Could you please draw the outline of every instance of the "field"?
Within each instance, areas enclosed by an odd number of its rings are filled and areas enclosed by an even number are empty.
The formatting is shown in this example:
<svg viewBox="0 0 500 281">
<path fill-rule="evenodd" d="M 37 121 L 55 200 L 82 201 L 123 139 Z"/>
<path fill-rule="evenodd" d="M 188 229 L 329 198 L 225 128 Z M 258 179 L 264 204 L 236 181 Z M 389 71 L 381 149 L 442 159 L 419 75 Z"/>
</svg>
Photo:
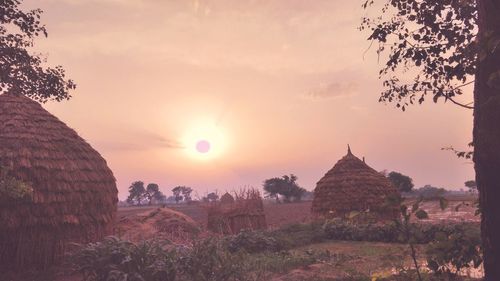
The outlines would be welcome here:
<svg viewBox="0 0 500 281">
<path fill-rule="evenodd" d="M 429 219 L 423 221 L 435 223 L 454 221 L 458 221 L 479 222 L 479 217 L 474 214 L 476 209 L 471 198 L 449 198 L 449 204 L 444 211 L 441 210 L 438 201 L 433 201 L 423 202 L 421 206 L 429 215 Z M 291 224 L 308 222 L 312 219 L 311 212 L 311 201 L 285 204 L 277 204 L 268 202 L 264 205 L 267 223 L 269 228 L 274 229 L 286 225 Z M 167 207 L 185 214 L 204 227 L 207 221 L 207 215 L 203 206 L 196 204 L 172 204 Z M 158 206 L 151 207 L 145 206 L 143 207 L 123 207 L 118 209 L 118 219 L 129 216 L 152 209 L 158 208 Z M 411 205 L 414 200 L 409 199 L 406 204 Z"/>
<path fill-rule="evenodd" d="M 358 275 L 369 276 L 387 276 L 401 268 L 412 268 L 412 261 L 408 245 L 396 243 L 389 243 L 362 241 L 343 241 L 324 239 L 324 234 L 320 234 L 321 226 L 308 227 L 312 222 L 311 207 L 311 202 L 304 202 L 284 204 L 276 204 L 272 202 L 265 202 L 265 212 L 270 236 L 290 242 L 285 251 L 252 254 L 248 259 L 265 265 L 268 275 L 261 280 L 286 281 L 306 281 L 361 280 Z M 447 207 L 443 212 L 440 207 L 438 201 L 423 202 L 421 207 L 428 212 L 429 218 L 423 221 L 424 223 L 446 225 L 452 222 L 472 222 L 474 226 L 479 221 L 479 217 L 474 214 L 476 208 L 470 198 L 450 198 Z M 205 229 L 207 216 L 204 206 L 197 204 L 175 204 L 167 207 L 188 216 L 193 223 L 201 226 L 202 236 L 207 236 Z M 37 274 L 35 280 L 32 274 L 28 273 L 26 277 L 17 276 L 1 280 L 74 281 L 82 280 L 79 275 L 70 274 L 66 268 L 52 270 L 43 274 Z M 117 221 L 143 220 L 141 216 L 156 210 L 161 206 L 143 206 L 139 207 L 123 207 L 118 210 Z M 417 245 L 418 259 L 420 264 L 425 264 L 425 245 Z M 464 273 L 472 277 L 481 277 L 481 270 L 473 270 Z M 413 200 L 408 200 L 405 204 L 412 204 Z"/>
</svg>

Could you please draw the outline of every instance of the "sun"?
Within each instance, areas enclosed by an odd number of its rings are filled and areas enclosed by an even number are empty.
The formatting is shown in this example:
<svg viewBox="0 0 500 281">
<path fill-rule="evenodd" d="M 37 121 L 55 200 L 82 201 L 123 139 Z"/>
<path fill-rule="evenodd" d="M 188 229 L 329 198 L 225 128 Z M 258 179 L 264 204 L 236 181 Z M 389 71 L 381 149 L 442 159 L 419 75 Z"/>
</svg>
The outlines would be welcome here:
<svg viewBox="0 0 500 281">
<path fill-rule="evenodd" d="M 183 145 L 187 153 L 192 157 L 198 159 L 213 159 L 222 155 L 227 145 L 225 134 L 224 134 L 222 129 L 214 123 L 206 121 L 204 122 L 199 122 L 186 131 L 182 140 Z"/>
</svg>

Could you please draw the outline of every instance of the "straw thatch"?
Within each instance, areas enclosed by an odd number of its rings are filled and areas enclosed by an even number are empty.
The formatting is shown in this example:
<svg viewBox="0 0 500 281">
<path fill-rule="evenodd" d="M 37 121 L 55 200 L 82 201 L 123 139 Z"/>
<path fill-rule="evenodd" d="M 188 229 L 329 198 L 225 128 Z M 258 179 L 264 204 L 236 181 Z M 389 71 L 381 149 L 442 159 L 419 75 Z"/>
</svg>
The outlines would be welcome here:
<svg viewBox="0 0 500 281">
<path fill-rule="evenodd" d="M 168 208 L 156 208 L 158 209 L 144 211 L 144 212 L 132 215 L 127 215 L 120 218 L 115 226 L 115 233 L 119 236 L 125 239 L 136 242 L 149 239 L 155 239 L 168 240 L 175 243 L 181 243 L 191 239 L 197 235 L 200 231 L 200 228 L 193 219 L 184 214 Z"/>
<path fill-rule="evenodd" d="M 221 204 L 229 204 L 234 203 L 235 200 L 233 196 L 227 192 L 225 194 L 221 196 L 220 201 Z"/>
<path fill-rule="evenodd" d="M 255 230 L 268 228 L 267 226 L 262 198 L 257 190 L 253 189 L 249 189 L 247 190 L 242 190 L 234 196 L 229 195 L 233 201 L 226 200 L 223 202 L 215 202 L 208 205 L 207 209 L 208 221 L 207 225 L 208 229 L 214 232 L 224 234 L 236 234 L 245 229 Z"/>
<path fill-rule="evenodd" d="M 350 148 L 348 148 L 348 154 L 339 160 L 336 164 L 317 184 L 312 205 L 312 212 L 317 215 L 336 217 L 344 217 L 355 212 L 359 212 L 370 213 L 380 219 L 389 219 L 397 217 L 399 208 L 396 203 L 390 204 L 391 199 L 397 198 L 400 195 L 398 191 L 386 177 L 369 166 L 363 161 L 352 154 Z"/>
<path fill-rule="evenodd" d="M 8 172 L 8 176 L 24 182 L 32 187 L 32 197 L 23 200 L 4 198 L 0 201 L 0 266 L 10 268 L 31 267 L 44 268 L 58 261 L 71 242 L 85 242 L 98 240 L 112 231 L 112 223 L 116 214 L 117 192 L 114 176 L 102 157 L 72 129 L 45 110 L 40 104 L 21 95 L 3 94 L 0 98 L 0 166 Z"/>
</svg>

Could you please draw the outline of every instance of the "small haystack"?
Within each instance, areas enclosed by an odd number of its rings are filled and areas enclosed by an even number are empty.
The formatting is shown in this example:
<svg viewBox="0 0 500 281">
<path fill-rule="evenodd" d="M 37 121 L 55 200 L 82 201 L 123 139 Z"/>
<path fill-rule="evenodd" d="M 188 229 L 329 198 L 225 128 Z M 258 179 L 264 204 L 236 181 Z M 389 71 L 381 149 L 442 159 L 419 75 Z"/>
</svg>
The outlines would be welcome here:
<svg viewBox="0 0 500 281">
<path fill-rule="evenodd" d="M 252 189 L 239 191 L 241 192 L 234 197 L 230 195 L 232 203 L 227 196 L 223 204 L 222 197 L 220 202 L 216 202 L 209 204 L 207 208 L 208 220 L 207 226 L 209 230 L 217 233 L 226 234 L 236 234 L 245 229 L 257 230 L 258 229 L 266 229 L 267 227 L 262 198 L 258 190 Z"/>
<path fill-rule="evenodd" d="M 115 233 L 119 236 L 131 241 L 138 242 L 142 240 L 155 238 L 156 239 L 169 240 L 169 241 L 182 243 L 195 237 L 200 231 L 200 229 L 193 219 L 181 213 L 168 208 L 159 208 L 157 209 L 143 212 L 135 215 L 119 218 L 118 222 L 115 228 Z"/>
<path fill-rule="evenodd" d="M 234 197 L 227 192 L 225 194 L 221 196 L 220 201 L 221 204 L 231 204 L 235 202 L 235 201 Z"/>
<path fill-rule="evenodd" d="M 392 199 L 399 197 L 399 192 L 386 177 L 369 166 L 363 161 L 352 154 L 350 148 L 348 148 L 348 154 L 339 160 L 336 164 L 317 184 L 312 205 L 312 211 L 315 215 L 335 217 L 344 217 L 348 215 L 353 211 L 362 212 L 366 212 L 378 219 L 391 219 L 397 217 L 399 208 L 396 204 L 387 204 Z"/>
<path fill-rule="evenodd" d="M 62 256 L 70 242 L 86 242 L 98 240 L 111 233 L 117 202 L 117 190 L 114 176 L 102 156 L 74 131 L 44 109 L 36 102 L 22 95 L 2 94 L 0 98 L 0 167 L 3 171 L 1 180 L 2 188 L 0 204 L 0 266 L 7 268 L 35 267 L 44 268 L 54 263 Z M 6 190 L 10 188 L 8 182 L 23 183 L 14 188 L 22 187 L 26 195 L 21 198 Z"/>
</svg>

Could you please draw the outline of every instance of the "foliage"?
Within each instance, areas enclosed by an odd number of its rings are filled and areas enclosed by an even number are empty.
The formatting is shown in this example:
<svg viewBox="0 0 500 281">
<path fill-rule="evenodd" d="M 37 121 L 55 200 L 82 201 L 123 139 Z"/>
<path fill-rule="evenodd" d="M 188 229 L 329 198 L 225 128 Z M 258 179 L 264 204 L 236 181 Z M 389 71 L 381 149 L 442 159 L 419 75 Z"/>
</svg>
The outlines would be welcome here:
<svg viewBox="0 0 500 281">
<path fill-rule="evenodd" d="M 144 182 L 140 181 L 134 181 L 129 188 L 129 195 L 127 199 L 128 204 L 132 204 L 136 203 L 140 205 L 141 205 L 141 201 L 144 199 L 144 195 L 146 191 L 144 186 Z"/>
<path fill-rule="evenodd" d="M 257 253 L 267 251 L 277 251 L 281 249 L 277 241 L 273 236 L 268 233 L 261 231 L 242 230 L 241 232 L 236 235 L 227 237 L 226 237 L 228 248 L 231 252 L 235 252 L 243 250 L 249 253 Z"/>
<path fill-rule="evenodd" d="M 279 200 L 279 195 L 284 196 L 284 202 L 289 203 L 294 199 L 294 201 L 300 201 L 303 195 L 306 191 L 305 189 L 299 186 L 296 182 L 298 177 L 293 174 L 289 175 L 286 175 L 280 178 L 273 178 L 265 180 L 263 187 L 268 197 L 275 197 L 278 202 Z"/>
<path fill-rule="evenodd" d="M 425 200 L 438 200 L 443 197 L 446 192 L 447 191 L 443 188 L 434 187 L 430 185 L 424 185 L 426 186 L 416 189 L 414 189 L 411 193 Z"/>
<path fill-rule="evenodd" d="M 153 183 L 149 183 L 151 184 L 148 184 L 145 191 L 144 196 L 148 201 L 148 204 L 151 204 L 153 200 L 160 201 L 164 200 L 165 199 L 165 195 L 159 190 L 159 188 L 158 184 Z"/>
<path fill-rule="evenodd" d="M 228 251 L 221 242 L 213 238 L 209 238 L 201 241 L 197 241 L 186 253 L 182 254 L 179 262 L 181 270 L 188 280 L 197 281 L 219 281 L 244 280 L 247 273 L 245 269 L 243 255 L 239 253 L 234 254 Z"/>
<path fill-rule="evenodd" d="M 469 180 L 464 183 L 465 186 L 469 188 L 469 192 L 476 192 L 477 190 L 477 184 L 475 180 Z"/>
<path fill-rule="evenodd" d="M 183 200 L 188 202 L 191 201 L 191 197 L 192 189 L 191 187 L 181 186 L 177 186 L 172 189 L 172 192 L 175 199 L 176 203 Z"/>
<path fill-rule="evenodd" d="M 215 202 L 219 199 L 219 195 L 215 192 L 210 192 L 212 193 L 208 193 L 203 199 L 203 201 L 210 202 Z"/>
<path fill-rule="evenodd" d="M 153 200 L 162 201 L 166 200 L 165 195 L 159 190 L 159 186 L 157 184 L 153 183 L 148 184 L 146 188 L 144 186 L 144 182 L 140 181 L 135 181 L 137 182 L 133 182 L 129 188 L 129 195 L 126 201 L 130 204 L 137 204 L 141 205 L 143 199 L 147 200 L 149 205 L 152 204 Z"/>
<path fill-rule="evenodd" d="M 4 168 L 0 168 L 0 202 L 4 202 L 7 203 L 12 201 L 21 200 L 32 200 L 33 193 L 34 191 L 32 187 L 29 183 L 17 179 L 8 175 L 8 170 L 10 169 Z"/>
<path fill-rule="evenodd" d="M 20 9 L 21 0 L 7 0 L 0 3 L 0 93 L 7 92 L 19 93 L 41 102 L 52 100 L 60 101 L 71 97 L 69 91 L 76 87 L 73 81 L 66 79 L 64 70 L 61 66 L 51 67 L 45 67 L 46 60 L 40 55 L 28 51 L 33 47 L 35 38 L 41 35 L 47 37 L 47 31 L 44 25 L 39 21 L 43 10 L 37 9 L 25 12 Z"/>
<path fill-rule="evenodd" d="M 455 97 L 463 94 L 463 88 L 473 82 L 470 77 L 476 74 L 478 48 L 476 39 L 477 31 L 477 13 L 475 1 L 467 1 L 401 0 L 393 0 L 388 2 L 383 6 L 381 15 L 375 18 L 364 17 L 360 29 L 371 31 L 368 40 L 378 43 L 377 54 L 381 54 L 388 50 L 388 58 L 380 72 L 380 78 L 384 78 L 383 84 L 385 88 L 380 97 L 381 102 L 395 102 L 396 106 L 404 110 L 409 104 L 420 103 L 424 102 L 427 94 L 431 94 L 434 102 L 442 98 L 467 108 L 471 106 L 461 104 L 455 101 Z M 406 73 L 412 76 L 405 80 L 400 74 L 393 75 L 398 72 Z M 366 0 L 363 7 L 367 8 L 373 4 L 374 0 Z"/>
<path fill-rule="evenodd" d="M 400 234 L 395 223 L 377 224 L 352 223 L 348 221 L 337 219 L 327 221 L 324 225 L 325 237 L 332 240 L 361 241 L 377 242 L 396 243 L 405 243 L 405 239 Z M 461 228 L 470 229 L 479 229 L 479 226 L 475 223 L 452 223 L 444 225 L 438 224 L 419 224 L 410 222 L 409 227 L 414 230 L 416 234 L 414 238 L 416 244 L 427 244 L 437 239 L 436 236 L 440 233 L 445 233 L 448 235 L 456 231 Z"/>
<path fill-rule="evenodd" d="M 137 244 L 121 240 L 115 237 L 108 237 L 102 242 L 93 243 L 83 246 L 77 251 L 71 257 L 74 270 L 82 274 L 85 281 L 125 281 L 129 280 L 158 281 L 171 281 L 176 280 L 177 270 L 175 266 L 176 254 L 172 251 L 167 251 L 163 249 L 164 245 L 153 240 L 141 242 Z"/>
<path fill-rule="evenodd" d="M 397 187 L 400 192 L 410 192 L 414 186 L 413 181 L 410 177 L 402 174 L 398 172 L 393 171 L 388 174 L 388 177 L 395 187 Z"/>
<path fill-rule="evenodd" d="M 434 272 L 438 274 L 455 275 L 459 273 L 462 269 L 471 267 L 478 268 L 482 262 L 481 249 L 480 228 L 467 228 L 462 226 L 458 226 L 453 233 L 446 233 L 440 232 L 436 234 L 436 239 L 429 244 L 426 250 L 428 267 Z"/>
</svg>

